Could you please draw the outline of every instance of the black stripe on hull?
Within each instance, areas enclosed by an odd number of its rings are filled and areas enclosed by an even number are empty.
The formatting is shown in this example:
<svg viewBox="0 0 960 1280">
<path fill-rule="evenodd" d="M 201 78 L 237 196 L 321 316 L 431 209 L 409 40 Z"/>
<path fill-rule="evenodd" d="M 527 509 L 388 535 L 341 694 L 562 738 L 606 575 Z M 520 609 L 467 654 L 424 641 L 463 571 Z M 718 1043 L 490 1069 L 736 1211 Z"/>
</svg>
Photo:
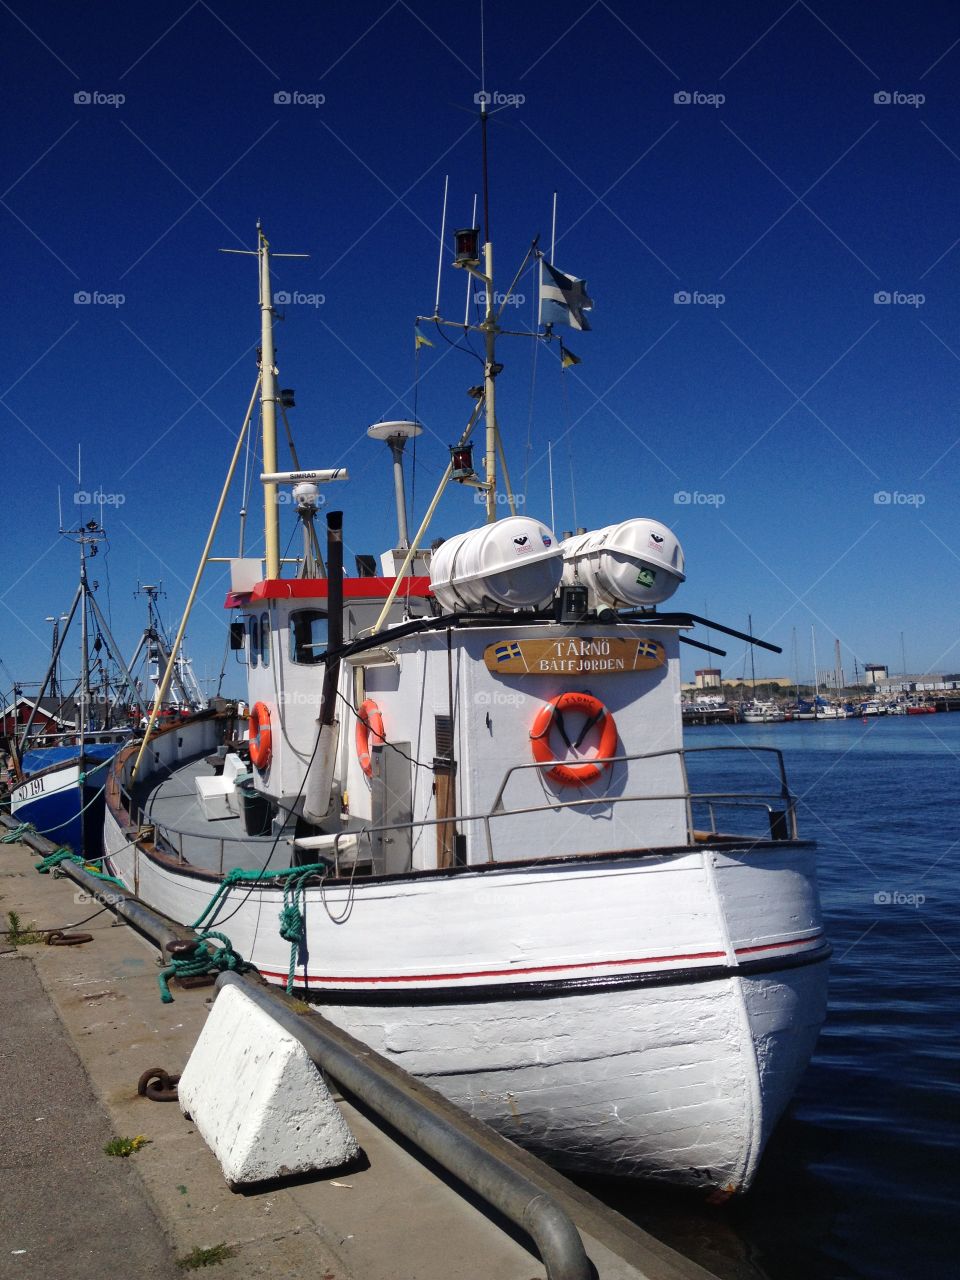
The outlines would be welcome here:
<svg viewBox="0 0 960 1280">
<path fill-rule="evenodd" d="M 346 989 L 312 986 L 297 988 L 319 1005 L 398 1007 L 493 1003 L 505 1001 L 540 1000 L 580 995 L 608 989 L 621 990 L 651 986 L 673 986 L 717 982 L 732 978 L 770 974 L 825 963 L 832 953 L 832 946 L 825 942 L 813 950 L 786 956 L 763 957 L 736 965 L 711 965 L 599 977 L 431 988 L 399 988 L 393 986 L 374 989 Z"/>
</svg>

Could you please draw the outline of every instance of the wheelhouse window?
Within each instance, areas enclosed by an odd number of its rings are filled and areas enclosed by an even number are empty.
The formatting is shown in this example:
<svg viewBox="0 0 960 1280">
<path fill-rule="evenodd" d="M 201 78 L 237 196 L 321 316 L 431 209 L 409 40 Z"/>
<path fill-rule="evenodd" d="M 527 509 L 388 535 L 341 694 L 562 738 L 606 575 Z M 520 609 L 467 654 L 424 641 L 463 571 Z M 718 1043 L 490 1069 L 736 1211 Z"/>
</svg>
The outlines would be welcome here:
<svg viewBox="0 0 960 1280">
<path fill-rule="evenodd" d="M 264 669 L 270 666 L 271 630 L 269 616 L 265 611 L 260 618 L 260 657 Z"/>
<path fill-rule="evenodd" d="M 307 664 L 318 664 L 327 646 L 327 614 L 317 610 L 300 610 L 290 614 L 290 658 L 294 663 Z"/>
<path fill-rule="evenodd" d="M 256 667 L 258 662 L 259 642 L 259 627 L 257 617 L 251 616 L 248 621 L 249 653 L 249 662 L 251 667 Z"/>
</svg>

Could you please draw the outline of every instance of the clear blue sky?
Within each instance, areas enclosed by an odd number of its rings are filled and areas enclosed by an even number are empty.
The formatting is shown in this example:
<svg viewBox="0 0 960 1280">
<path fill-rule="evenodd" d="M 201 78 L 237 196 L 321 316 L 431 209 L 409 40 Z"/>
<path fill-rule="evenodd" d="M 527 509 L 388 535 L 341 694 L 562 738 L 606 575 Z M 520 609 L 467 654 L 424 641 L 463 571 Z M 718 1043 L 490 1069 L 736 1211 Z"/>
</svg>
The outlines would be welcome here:
<svg viewBox="0 0 960 1280">
<path fill-rule="evenodd" d="M 492 227 L 501 289 L 538 230 L 548 240 L 552 191 L 559 192 L 557 265 L 589 280 L 593 332 L 568 338 L 583 363 L 561 380 L 553 349 L 540 352 L 533 382 L 530 342 L 503 339 L 499 408 L 515 479 L 525 476 L 529 512 L 550 518 L 545 447 L 553 440 L 558 529 L 577 523 L 591 527 L 639 514 L 674 526 L 687 552 L 688 580 L 673 602 L 767 636 L 788 652 L 759 660 L 761 672 L 792 674 L 791 636 L 796 627 L 802 674 L 810 672 L 810 625 L 825 667 L 839 637 L 846 667 L 881 660 L 899 671 L 901 630 L 909 669 L 958 670 L 960 391 L 960 9 L 950 3 L 526 3 L 486 2 L 486 89 L 526 100 L 498 111 L 491 127 Z M 349 465 L 353 479 L 339 490 L 350 551 L 380 552 L 394 534 L 387 451 L 364 437 L 370 421 L 418 413 L 427 429 L 417 448 L 414 515 L 421 514 L 469 409 L 465 388 L 480 378 L 477 361 L 438 344 L 424 353 L 414 407 L 413 318 L 433 308 L 442 181 L 450 175 L 450 225 L 466 225 L 479 179 L 479 133 L 470 116 L 481 73 L 479 4 L 407 3 L 64 5 L 3 4 L 3 185 L 5 551 L 0 586 L 0 683 L 40 678 L 49 635 L 44 616 L 64 608 L 75 586 L 75 548 L 57 537 L 57 486 L 70 516 L 88 515 L 72 495 L 99 490 L 124 500 L 103 510 L 112 548 L 97 574 L 120 641 L 131 648 L 142 622 L 135 582 L 163 578 L 171 618 L 183 602 L 252 384 L 258 325 L 254 261 L 217 254 L 218 247 L 252 246 L 259 215 L 275 249 L 310 252 L 309 262 L 277 263 L 276 288 L 323 296 L 322 305 L 289 305 L 277 335 L 282 384 L 296 388 L 295 432 L 306 465 Z M 225 575 L 211 569 L 189 640 L 199 673 L 218 671 L 223 644 Z M 449 534 L 480 521 L 469 490 L 445 497 L 433 534 Z M 446 271 L 442 306 L 462 317 L 463 277 Z M 217 551 L 235 552 L 238 502 L 228 511 Z M 526 277 L 516 320 L 532 319 L 533 279 Z M 123 304 L 73 302 L 79 292 L 124 296 Z M 322 105 L 273 101 L 281 93 L 325 96 Z M 742 650 L 732 641 L 725 671 L 742 671 Z"/>
</svg>

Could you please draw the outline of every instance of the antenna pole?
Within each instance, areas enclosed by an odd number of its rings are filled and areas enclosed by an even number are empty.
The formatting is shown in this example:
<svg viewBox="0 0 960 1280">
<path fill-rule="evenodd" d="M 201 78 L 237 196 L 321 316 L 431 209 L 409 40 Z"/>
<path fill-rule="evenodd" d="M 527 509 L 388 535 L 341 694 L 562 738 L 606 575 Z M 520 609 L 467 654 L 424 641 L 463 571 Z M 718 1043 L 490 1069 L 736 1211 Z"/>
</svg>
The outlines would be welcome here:
<svg viewBox="0 0 960 1280">
<path fill-rule="evenodd" d="M 260 380 L 262 423 L 262 459 L 264 472 L 269 474 L 277 472 L 276 389 L 275 358 L 273 335 L 273 314 L 270 287 L 269 244 L 261 228 L 258 224 L 258 252 L 260 268 L 261 350 L 261 376 Z M 279 528 L 279 513 L 276 483 L 266 482 L 264 486 L 265 579 L 277 579 L 280 575 Z"/>
<path fill-rule="evenodd" d="M 551 243 L 550 262 L 553 264 L 555 257 L 556 224 L 557 206 L 557 193 L 556 190 L 553 194 L 552 219 L 551 236 Z"/>
<path fill-rule="evenodd" d="M 439 315 L 439 309 L 445 238 L 449 175 L 445 177 L 442 211 L 441 228 L 439 242 L 438 266 L 437 281 L 435 299 L 434 315 Z"/>
<path fill-rule="evenodd" d="M 554 495 L 553 465 L 552 462 L 552 441 L 548 441 L 548 468 L 550 499 L 551 523 L 551 529 L 556 530 L 555 514 Z"/>
<path fill-rule="evenodd" d="M 485 457 L 486 515 L 488 524 L 496 521 L 496 479 L 497 431 L 495 404 L 495 379 L 496 375 L 495 344 L 497 326 L 494 303 L 495 299 L 493 271 L 493 248 L 490 237 L 487 131 L 488 121 L 486 97 L 484 93 L 480 105 L 482 152 L 482 183 L 484 235 L 485 315 L 484 321 L 485 343 L 484 388 L 486 436 Z"/>
<path fill-rule="evenodd" d="M 472 286 L 472 279 L 468 273 L 466 283 L 466 291 L 464 321 L 464 328 L 466 329 L 469 323 L 469 316 Z M 475 192 L 473 203 L 471 223 L 472 228 L 476 226 L 477 208 L 477 196 Z"/>
<path fill-rule="evenodd" d="M 481 131 L 482 153 L 482 178 L 484 229 L 484 240 L 487 245 L 490 241 L 488 162 L 487 134 L 488 120 L 487 105 L 485 93 L 481 100 Z"/>
<path fill-rule="evenodd" d="M 496 521 L 496 463 L 497 431 L 495 407 L 495 352 L 496 322 L 494 314 L 493 247 L 488 238 L 484 246 L 486 284 L 485 331 L 485 364 L 484 368 L 486 447 L 485 480 L 487 501 L 486 506 L 487 523 Z"/>
</svg>

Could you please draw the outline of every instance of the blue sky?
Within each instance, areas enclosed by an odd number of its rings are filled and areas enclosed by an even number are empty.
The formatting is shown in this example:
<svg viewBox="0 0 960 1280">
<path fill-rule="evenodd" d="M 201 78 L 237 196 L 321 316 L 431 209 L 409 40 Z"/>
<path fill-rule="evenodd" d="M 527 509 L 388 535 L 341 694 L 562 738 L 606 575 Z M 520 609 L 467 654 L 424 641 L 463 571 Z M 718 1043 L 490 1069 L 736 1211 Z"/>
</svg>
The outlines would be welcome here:
<svg viewBox="0 0 960 1280">
<path fill-rule="evenodd" d="M 669 522 L 686 548 L 688 579 L 673 603 L 756 631 L 786 648 L 783 659 L 762 656 L 761 672 L 793 674 L 792 631 L 806 675 L 814 625 L 821 668 L 840 638 L 846 670 L 877 660 L 899 671 L 901 630 L 910 670 L 960 670 L 960 542 L 955 497 L 960 449 L 960 113 L 957 102 L 960 11 L 948 3 L 522 4 L 486 0 L 485 87 L 512 100 L 491 123 L 491 197 L 498 286 L 505 289 L 534 234 L 549 238 L 552 191 L 558 191 L 557 265 L 589 281 L 593 331 L 568 337 L 583 362 L 561 380 L 555 353 L 520 339 L 502 339 L 498 407 L 514 478 L 533 514 L 550 517 L 545 449 L 552 440 L 558 529 L 605 524 L 639 514 Z M 120 644 L 132 648 L 142 622 L 135 583 L 163 578 L 171 619 L 183 603 L 253 382 L 258 323 L 254 261 L 217 254 L 220 247 L 253 247 L 259 216 L 275 249 L 310 253 L 308 262 L 276 263 L 275 288 L 307 295 L 276 329 L 282 384 L 298 391 L 293 426 L 305 465 L 350 467 L 352 482 L 327 495 L 343 506 L 350 552 L 379 552 L 394 535 L 387 451 L 364 437 L 369 422 L 417 413 L 427 428 L 417 447 L 413 516 L 421 515 L 467 415 L 480 364 L 440 343 L 422 353 L 414 391 L 413 319 L 433 309 L 443 177 L 450 175 L 449 226 L 467 224 L 479 178 L 479 134 L 470 113 L 481 82 L 480 6 L 439 3 L 191 4 L 3 5 L 5 157 L 0 208 L 6 311 L 2 397 L 6 544 L 0 588 L 0 683 L 41 676 L 52 615 L 74 591 L 75 548 L 57 536 L 57 486 L 68 516 L 89 516 L 73 494 L 103 492 L 111 552 L 96 568 Z M 223 646 L 225 576 L 210 568 L 189 637 L 199 674 L 218 672 Z M 432 533 L 440 537 L 480 522 L 470 490 L 447 494 Z M 441 309 L 462 318 L 464 278 L 446 270 Z M 533 319 L 534 280 L 524 277 L 508 319 Z M 228 509 L 216 551 L 236 551 L 239 498 Z M 742 672 L 742 649 L 731 641 L 724 671 Z"/>
</svg>

